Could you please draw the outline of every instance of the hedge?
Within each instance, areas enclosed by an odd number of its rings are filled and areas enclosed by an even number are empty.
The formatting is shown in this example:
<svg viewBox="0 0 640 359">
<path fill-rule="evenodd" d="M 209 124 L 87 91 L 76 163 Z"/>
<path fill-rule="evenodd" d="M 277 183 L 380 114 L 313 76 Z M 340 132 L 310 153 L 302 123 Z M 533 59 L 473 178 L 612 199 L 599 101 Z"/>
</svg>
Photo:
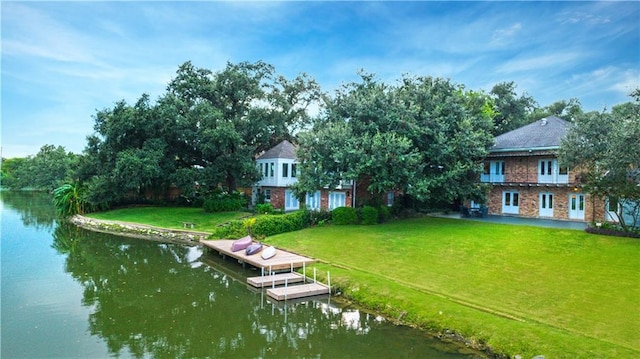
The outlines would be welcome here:
<svg viewBox="0 0 640 359">
<path fill-rule="evenodd" d="M 357 224 L 358 217 L 356 209 L 351 207 L 337 207 L 332 212 L 332 220 L 334 224 L 339 225 L 344 225 Z"/>
<path fill-rule="evenodd" d="M 378 210 L 374 207 L 370 206 L 364 206 L 361 211 L 362 219 L 362 224 L 366 225 L 370 225 L 377 224 L 379 219 L 379 214 Z"/>
</svg>

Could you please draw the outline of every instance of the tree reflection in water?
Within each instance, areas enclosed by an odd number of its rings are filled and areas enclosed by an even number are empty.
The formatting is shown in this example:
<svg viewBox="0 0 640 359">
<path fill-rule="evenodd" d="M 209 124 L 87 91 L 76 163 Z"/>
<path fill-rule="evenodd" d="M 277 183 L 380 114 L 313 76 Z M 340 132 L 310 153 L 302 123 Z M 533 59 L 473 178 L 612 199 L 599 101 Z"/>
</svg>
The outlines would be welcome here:
<svg viewBox="0 0 640 359">
<path fill-rule="evenodd" d="M 53 209 L 53 204 L 51 195 L 42 192 L 30 191 L 0 191 L 2 205 L 15 210 L 20 214 L 21 220 L 25 227 L 33 227 L 39 229 L 51 230 L 56 220 L 56 215 Z"/>
<path fill-rule="evenodd" d="M 196 247 L 165 244 L 92 233 L 67 224 L 61 224 L 55 229 L 53 246 L 59 252 L 67 255 L 65 268 L 84 288 L 83 305 L 92 308 L 89 320 L 90 333 L 104 339 L 112 355 L 163 358 L 226 357 L 371 357 L 379 358 L 424 357 L 461 357 L 460 354 L 447 354 L 437 349 L 438 344 L 421 333 L 392 326 L 375 316 L 357 310 L 332 306 L 325 301 L 315 301 L 290 305 L 277 304 L 267 301 L 263 292 L 251 292 L 243 282 L 235 279 L 239 266 L 235 263 L 223 263 L 214 268 L 216 260 Z"/>
</svg>

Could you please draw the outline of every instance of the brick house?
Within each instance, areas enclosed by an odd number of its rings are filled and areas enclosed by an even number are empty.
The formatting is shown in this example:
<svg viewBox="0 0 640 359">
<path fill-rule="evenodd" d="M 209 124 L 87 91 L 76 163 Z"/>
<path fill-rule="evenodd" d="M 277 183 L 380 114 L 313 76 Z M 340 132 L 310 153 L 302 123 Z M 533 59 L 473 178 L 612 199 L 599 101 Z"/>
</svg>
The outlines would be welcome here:
<svg viewBox="0 0 640 359">
<path fill-rule="evenodd" d="M 581 172 L 560 165 L 556 156 L 562 140 L 567 134 L 570 123 L 554 116 L 550 116 L 498 136 L 485 161 L 481 182 L 490 184 L 491 188 L 487 198 L 488 213 L 496 215 L 511 215 L 524 217 L 557 219 L 579 221 L 605 221 L 605 208 L 603 200 L 584 193 L 580 178 Z"/>
<path fill-rule="evenodd" d="M 301 203 L 289 187 L 297 182 L 297 157 L 296 153 L 297 147 L 288 141 L 284 140 L 258 157 L 255 162 L 263 178 L 252 187 L 252 203 L 256 204 L 262 195 L 265 202 L 271 203 L 273 207 L 290 211 L 300 209 Z M 344 206 L 351 207 L 354 202 L 352 184 L 341 184 L 337 189 L 322 188 L 312 193 L 307 193 L 304 200 L 305 207 L 312 210 L 331 210 L 335 208 Z"/>
</svg>

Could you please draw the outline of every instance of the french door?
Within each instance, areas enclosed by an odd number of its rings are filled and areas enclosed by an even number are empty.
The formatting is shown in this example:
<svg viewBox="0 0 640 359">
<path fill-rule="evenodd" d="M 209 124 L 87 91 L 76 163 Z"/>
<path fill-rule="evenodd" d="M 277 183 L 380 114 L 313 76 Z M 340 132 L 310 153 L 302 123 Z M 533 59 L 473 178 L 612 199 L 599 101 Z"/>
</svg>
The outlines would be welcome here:
<svg viewBox="0 0 640 359">
<path fill-rule="evenodd" d="M 553 217 L 553 203 L 554 197 L 553 193 L 540 193 L 539 200 L 539 216 L 544 217 Z"/>
<path fill-rule="evenodd" d="M 569 219 L 579 219 L 583 220 L 585 216 L 585 194 L 571 193 L 569 196 Z"/>
<path fill-rule="evenodd" d="M 503 191 L 502 209 L 502 213 L 509 214 L 519 214 L 519 193 L 516 191 Z"/>
</svg>

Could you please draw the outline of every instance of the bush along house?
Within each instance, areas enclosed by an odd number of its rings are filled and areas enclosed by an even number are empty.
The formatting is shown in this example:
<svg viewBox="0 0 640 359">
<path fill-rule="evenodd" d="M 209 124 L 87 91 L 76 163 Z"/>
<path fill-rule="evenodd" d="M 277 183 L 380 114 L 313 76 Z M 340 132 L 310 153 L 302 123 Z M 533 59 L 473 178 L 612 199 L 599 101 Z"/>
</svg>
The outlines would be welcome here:
<svg viewBox="0 0 640 359">
<path fill-rule="evenodd" d="M 495 215 L 509 215 L 525 217 L 557 219 L 577 221 L 600 221 L 605 219 L 604 202 L 585 193 L 580 182 L 580 173 L 559 164 L 557 155 L 562 139 L 567 135 L 570 123 L 554 116 L 550 116 L 498 136 L 485 161 L 481 182 L 491 184 L 487 200 L 488 213 Z"/>
<path fill-rule="evenodd" d="M 288 141 L 284 140 L 258 157 L 255 161 L 263 178 L 252 187 L 252 201 L 254 205 L 262 201 L 269 203 L 275 208 L 290 211 L 299 209 L 303 206 L 289 187 L 297 182 L 297 160 L 296 151 L 297 147 Z M 342 185 L 335 189 L 322 188 L 312 193 L 307 193 L 304 200 L 307 209 L 314 210 L 332 210 L 338 207 L 351 207 L 353 203 L 353 196 L 352 184 Z"/>
</svg>

